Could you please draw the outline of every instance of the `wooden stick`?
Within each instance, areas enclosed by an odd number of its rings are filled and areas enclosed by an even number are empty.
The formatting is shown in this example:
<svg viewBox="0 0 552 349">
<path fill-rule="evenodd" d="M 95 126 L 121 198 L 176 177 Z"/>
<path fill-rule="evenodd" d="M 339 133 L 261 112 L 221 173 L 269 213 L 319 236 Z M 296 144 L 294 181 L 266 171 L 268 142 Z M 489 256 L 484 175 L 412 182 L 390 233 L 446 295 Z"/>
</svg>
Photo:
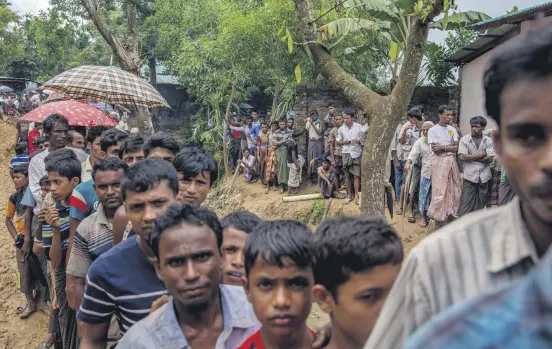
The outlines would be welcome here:
<svg viewBox="0 0 552 349">
<path fill-rule="evenodd" d="M 237 177 L 240 171 L 241 167 L 241 165 L 237 165 L 235 170 L 231 184 L 229 187 L 228 191 L 227 191 L 226 195 L 229 196 L 233 188 Z"/>
<path fill-rule="evenodd" d="M 317 194 L 311 194 L 295 196 L 287 197 L 282 198 L 282 202 L 297 202 L 301 201 L 314 200 L 323 198 L 323 195 L 319 193 Z"/>
<path fill-rule="evenodd" d="M 324 221 L 328 214 L 330 210 L 333 199 L 334 198 L 330 198 L 327 202 L 326 205 L 323 216 L 322 215 L 321 222 L 323 222 Z"/>
</svg>

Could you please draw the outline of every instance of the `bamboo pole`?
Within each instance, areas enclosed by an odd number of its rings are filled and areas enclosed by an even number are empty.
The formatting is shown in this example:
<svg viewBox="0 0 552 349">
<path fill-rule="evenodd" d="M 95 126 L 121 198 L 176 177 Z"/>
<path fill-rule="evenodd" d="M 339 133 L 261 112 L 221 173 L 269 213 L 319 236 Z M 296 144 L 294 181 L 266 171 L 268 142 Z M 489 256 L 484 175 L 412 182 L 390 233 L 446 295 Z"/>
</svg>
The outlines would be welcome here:
<svg viewBox="0 0 552 349">
<path fill-rule="evenodd" d="M 317 194 L 311 194 L 295 196 L 290 197 L 286 197 L 282 198 L 282 202 L 286 203 L 287 202 L 296 202 L 303 201 L 314 200 L 323 198 L 323 195 L 319 193 Z"/>
</svg>

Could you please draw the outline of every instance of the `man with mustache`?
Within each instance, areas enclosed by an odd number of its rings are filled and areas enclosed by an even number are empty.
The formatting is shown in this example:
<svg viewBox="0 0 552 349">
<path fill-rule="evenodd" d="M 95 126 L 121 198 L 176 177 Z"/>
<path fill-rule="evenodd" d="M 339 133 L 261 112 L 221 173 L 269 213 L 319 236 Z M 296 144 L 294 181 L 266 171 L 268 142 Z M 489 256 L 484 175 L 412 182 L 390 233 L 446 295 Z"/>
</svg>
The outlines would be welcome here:
<svg viewBox="0 0 552 349">
<path fill-rule="evenodd" d="M 139 162 L 129 169 L 121 184 L 121 193 L 129 220 L 132 224 L 135 235 L 116 246 L 96 259 L 89 269 L 83 301 L 77 316 L 79 323 L 81 338 L 80 349 L 97 348 L 106 348 L 107 336 L 112 314 L 116 314 L 121 334 L 125 333 L 132 325 L 148 315 L 153 301 L 166 293 L 164 283 L 158 279 L 152 261 L 155 257 L 148 241 L 154 223 L 166 210 L 170 205 L 180 201 L 178 176 L 176 170 L 162 159 L 147 159 Z"/>
<path fill-rule="evenodd" d="M 482 210 L 467 215 L 429 236 L 411 251 L 388 298 L 365 349 L 380 349 L 403 348 L 408 337 L 437 314 L 466 299 L 495 291 L 507 284 L 524 278 L 540 260 L 552 243 L 552 118 L 549 111 L 552 106 L 552 29 L 520 35 L 501 48 L 492 58 L 484 76 L 487 114 L 498 123 L 498 130 L 494 135 L 494 148 L 501 163 L 508 172 L 510 182 L 517 195 L 509 204 L 494 209 Z M 520 347 L 533 348 L 544 347 L 523 340 L 511 345 L 502 345 L 508 340 L 521 338 L 521 329 L 525 334 L 544 335 L 549 340 L 549 330 L 539 326 L 547 321 L 545 303 L 550 301 L 550 295 L 538 291 L 529 297 L 522 297 L 508 304 L 503 297 L 505 293 L 494 293 L 484 305 L 477 304 L 469 309 L 470 319 L 459 320 L 459 314 L 455 314 L 432 347 L 424 340 L 419 348 L 463 348 Z M 458 342 L 469 337 L 458 331 L 463 326 L 477 329 L 480 346 Z M 479 330 L 492 324 L 497 329 L 504 329 L 501 335 L 488 335 Z M 518 330 L 518 336 L 512 336 L 511 330 Z M 449 341 L 457 345 L 445 346 Z M 492 318 L 493 313 L 501 316 Z M 491 341 L 504 339 L 499 343 Z"/>
</svg>

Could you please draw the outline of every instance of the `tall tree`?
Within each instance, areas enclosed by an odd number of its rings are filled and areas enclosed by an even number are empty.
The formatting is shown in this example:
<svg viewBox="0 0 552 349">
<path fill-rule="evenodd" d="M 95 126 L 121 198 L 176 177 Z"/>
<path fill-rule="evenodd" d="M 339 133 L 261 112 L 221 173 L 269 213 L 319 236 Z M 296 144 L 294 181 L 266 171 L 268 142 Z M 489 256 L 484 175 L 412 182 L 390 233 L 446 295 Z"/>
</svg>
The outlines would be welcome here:
<svg viewBox="0 0 552 349">
<path fill-rule="evenodd" d="M 294 0 L 304 42 L 299 44 L 308 46 L 313 57 L 318 71 L 327 79 L 329 84 L 339 89 L 349 100 L 367 113 L 370 118 L 370 127 L 362 158 L 362 190 L 361 211 L 366 214 L 383 214 L 384 206 L 384 169 L 390 142 L 395 128 L 407 107 L 415 88 L 430 27 L 434 21 L 449 5 L 449 0 L 419 0 L 415 3 L 409 0 L 389 0 L 389 2 L 370 0 L 356 0 L 352 2 L 362 2 L 379 12 L 389 12 L 389 17 L 398 17 L 392 9 L 403 9 L 398 15 L 404 24 L 397 27 L 404 32 L 400 38 L 397 34 L 391 41 L 397 45 L 402 37 L 404 41 L 402 61 L 395 80 L 395 85 L 390 95 L 381 96 L 354 77 L 339 65 L 326 45 L 321 42 L 321 34 L 317 28 L 317 24 L 311 13 L 310 0 Z M 449 19 L 447 13 L 445 20 Z"/>
<path fill-rule="evenodd" d="M 121 3 L 123 9 L 126 16 L 127 27 L 125 41 L 121 40 L 115 31 L 109 27 L 105 20 L 98 2 L 91 0 L 81 0 L 81 4 L 85 8 L 87 13 L 101 35 L 106 42 L 111 48 L 121 68 L 136 75 L 140 75 L 141 61 L 141 42 L 139 34 L 137 15 L 137 5 L 135 1 L 125 1 Z M 153 133 L 153 125 L 151 120 L 151 116 L 147 108 L 141 107 L 136 107 L 136 114 L 139 128 L 142 134 L 149 135 Z"/>
</svg>

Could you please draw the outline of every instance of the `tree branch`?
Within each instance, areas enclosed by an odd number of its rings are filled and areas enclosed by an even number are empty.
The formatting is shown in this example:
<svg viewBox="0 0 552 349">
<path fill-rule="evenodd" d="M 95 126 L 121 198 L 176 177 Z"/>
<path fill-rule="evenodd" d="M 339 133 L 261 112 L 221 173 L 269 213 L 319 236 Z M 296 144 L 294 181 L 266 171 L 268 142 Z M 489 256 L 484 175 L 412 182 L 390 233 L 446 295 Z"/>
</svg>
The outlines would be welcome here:
<svg viewBox="0 0 552 349">
<path fill-rule="evenodd" d="M 330 85 L 336 88 L 349 98 L 351 102 L 370 114 L 374 112 L 386 97 L 382 97 L 363 84 L 342 68 L 332 57 L 328 49 L 318 42 L 317 31 L 311 14 L 308 0 L 294 0 L 296 7 L 301 31 L 303 35 L 303 39 L 309 47 L 318 70 L 329 82 Z"/>
<path fill-rule="evenodd" d="M 154 14 L 156 12 L 152 9 L 146 4 L 141 0 L 126 0 L 137 7 L 136 8 L 140 11 L 140 12 L 146 16 L 150 16 Z"/>
<path fill-rule="evenodd" d="M 406 44 L 406 49 L 397 82 L 391 96 L 391 99 L 405 101 L 405 109 L 412 96 L 413 91 L 416 85 L 423 57 L 429 31 L 429 25 L 434 19 L 438 15 L 443 11 L 444 4 L 444 0 L 436 0 L 432 9 L 423 22 L 419 17 L 412 18 L 412 23 Z"/>
<path fill-rule="evenodd" d="M 110 30 L 100 12 L 100 9 L 94 4 L 92 0 L 80 0 L 97 29 L 115 54 L 120 65 L 123 70 L 130 71 L 134 73 L 133 68 L 130 63 L 132 60 L 128 52 L 121 43 L 117 36 Z"/>
</svg>

